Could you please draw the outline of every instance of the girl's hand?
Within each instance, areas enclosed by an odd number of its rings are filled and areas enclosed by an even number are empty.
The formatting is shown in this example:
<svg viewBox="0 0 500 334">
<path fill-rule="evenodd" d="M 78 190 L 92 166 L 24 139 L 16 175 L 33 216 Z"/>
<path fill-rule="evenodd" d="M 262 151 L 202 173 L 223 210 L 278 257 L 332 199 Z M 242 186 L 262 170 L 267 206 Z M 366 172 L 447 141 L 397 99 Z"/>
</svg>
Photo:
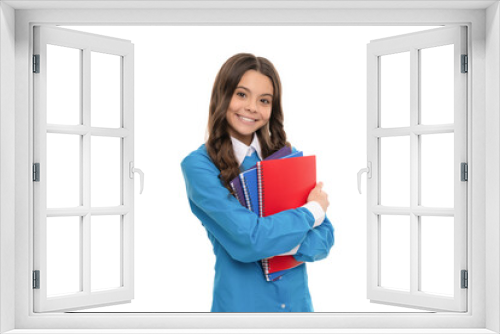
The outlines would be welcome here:
<svg viewBox="0 0 500 334">
<path fill-rule="evenodd" d="M 322 192 L 323 183 L 319 181 L 316 186 L 310 193 L 308 197 L 307 202 L 314 201 L 318 202 L 320 204 L 326 214 L 326 212 L 328 207 L 330 203 L 329 204 L 328 198 L 328 194 L 323 191 Z"/>
</svg>

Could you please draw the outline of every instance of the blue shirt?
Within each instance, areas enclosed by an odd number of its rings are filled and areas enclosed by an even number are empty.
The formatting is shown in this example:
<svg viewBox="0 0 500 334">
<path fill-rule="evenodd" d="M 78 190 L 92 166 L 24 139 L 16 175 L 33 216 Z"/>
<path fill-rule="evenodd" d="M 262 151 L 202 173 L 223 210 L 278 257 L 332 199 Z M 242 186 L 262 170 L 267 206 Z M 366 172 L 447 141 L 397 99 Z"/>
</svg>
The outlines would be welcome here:
<svg viewBox="0 0 500 334">
<path fill-rule="evenodd" d="M 313 308 L 308 286 L 308 278 L 305 264 L 289 270 L 276 282 L 266 282 L 259 260 L 287 252 L 301 244 L 295 256 L 298 261 L 312 262 L 326 258 L 334 242 L 333 226 L 326 216 L 322 225 L 314 228 L 314 217 L 308 209 L 302 207 L 284 211 L 274 215 L 260 218 L 254 213 L 242 206 L 238 201 L 222 184 L 218 176 L 220 172 L 211 160 L 203 144 L 199 149 L 189 154 L 181 163 L 191 210 L 199 219 L 206 229 L 216 257 L 212 312 L 312 312 Z M 245 159 L 242 170 L 257 163 L 258 158 L 254 153 L 253 159 Z"/>
</svg>

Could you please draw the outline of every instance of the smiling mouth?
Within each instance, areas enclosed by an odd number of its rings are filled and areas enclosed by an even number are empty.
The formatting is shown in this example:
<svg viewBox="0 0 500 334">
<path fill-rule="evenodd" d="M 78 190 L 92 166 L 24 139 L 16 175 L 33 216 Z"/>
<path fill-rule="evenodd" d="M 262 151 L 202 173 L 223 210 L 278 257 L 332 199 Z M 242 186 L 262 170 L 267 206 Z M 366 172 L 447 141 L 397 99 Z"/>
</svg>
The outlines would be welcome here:
<svg viewBox="0 0 500 334">
<path fill-rule="evenodd" d="M 257 121 L 256 119 L 252 119 L 250 118 L 244 117 L 238 114 L 235 115 L 241 120 L 245 122 L 253 123 Z"/>
</svg>

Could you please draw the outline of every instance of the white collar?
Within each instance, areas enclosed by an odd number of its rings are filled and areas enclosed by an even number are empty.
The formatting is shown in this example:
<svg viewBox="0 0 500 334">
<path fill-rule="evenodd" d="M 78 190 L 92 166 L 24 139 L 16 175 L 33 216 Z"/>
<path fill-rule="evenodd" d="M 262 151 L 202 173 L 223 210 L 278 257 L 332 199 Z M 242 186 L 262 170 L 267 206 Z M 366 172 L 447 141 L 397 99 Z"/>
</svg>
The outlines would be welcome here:
<svg viewBox="0 0 500 334">
<path fill-rule="evenodd" d="M 261 147 L 258 138 L 256 134 L 254 134 L 253 139 L 249 147 L 237 139 L 230 136 L 232 142 L 234 154 L 240 166 L 241 165 L 246 156 L 251 156 L 255 150 L 260 160 L 262 160 L 261 151 Z"/>
</svg>

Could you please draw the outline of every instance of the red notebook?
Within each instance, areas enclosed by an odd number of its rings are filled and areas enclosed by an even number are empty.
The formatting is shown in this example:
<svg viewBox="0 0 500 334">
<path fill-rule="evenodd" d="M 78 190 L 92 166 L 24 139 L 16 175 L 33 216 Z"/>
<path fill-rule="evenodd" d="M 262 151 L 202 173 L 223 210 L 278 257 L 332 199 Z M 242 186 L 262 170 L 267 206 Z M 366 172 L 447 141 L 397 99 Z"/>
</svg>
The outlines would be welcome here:
<svg viewBox="0 0 500 334">
<path fill-rule="evenodd" d="M 304 156 L 302 157 L 264 161 L 260 161 L 257 166 L 258 171 L 259 209 L 259 213 L 261 217 L 269 216 L 282 211 L 299 207 L 306 203 L 309 193 L 316 185 L 316 156 Z"/>
<path fill-rule="evenodd" d="M 309 193 L 316 185 L 316 161 L 315 156 L 308 156 L 266 161 L 262 161 L 257 164 L 257 168 L 259 199 L 259 215 L 262 217 L 269 216 L 282 211 L 299 207 L 306 203 Z M 303 263 L 296 260 L 292 255 L 287 256 L 276 256 L 272 258 L 263 260 L 263 267 L 267 280 L 273 280 L 270 274 L 280 271 L 296 267 Z"/>
</svg>

